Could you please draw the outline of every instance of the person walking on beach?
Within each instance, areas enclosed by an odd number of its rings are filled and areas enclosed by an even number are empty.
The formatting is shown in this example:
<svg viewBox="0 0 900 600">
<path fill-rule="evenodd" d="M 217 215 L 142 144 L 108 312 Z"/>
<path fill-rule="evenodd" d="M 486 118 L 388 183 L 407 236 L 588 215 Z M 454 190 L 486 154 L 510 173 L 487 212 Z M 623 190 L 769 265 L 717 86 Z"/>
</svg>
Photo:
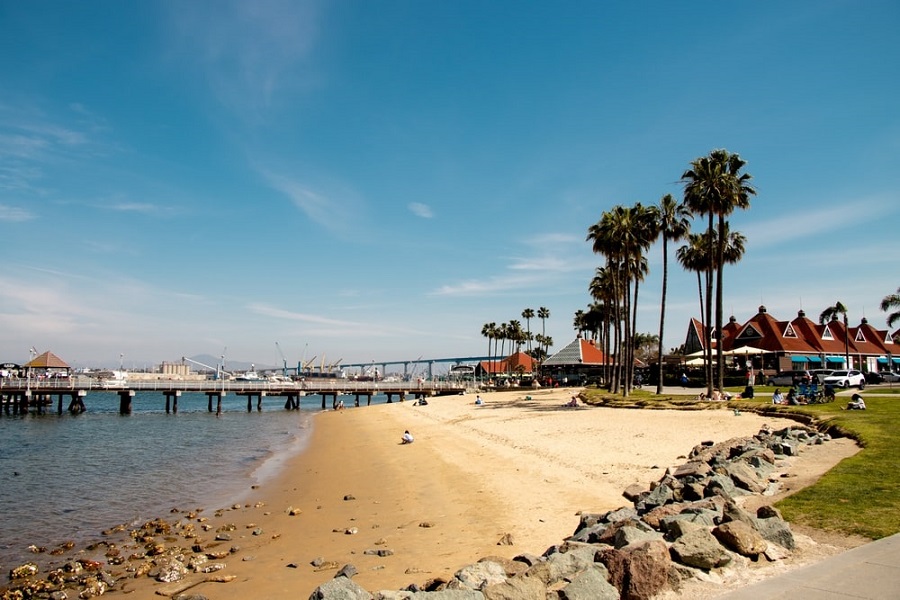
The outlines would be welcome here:
<svg viewBox="0 0 900 600">
<path fill-rule="evenodd" d="M 411 433 L 407 430 L 406 430 L 402 436 L 401 441 L 402 444 L 409 444 L 413 443 L 414 439 L 414 438 Z"/>
</svg>

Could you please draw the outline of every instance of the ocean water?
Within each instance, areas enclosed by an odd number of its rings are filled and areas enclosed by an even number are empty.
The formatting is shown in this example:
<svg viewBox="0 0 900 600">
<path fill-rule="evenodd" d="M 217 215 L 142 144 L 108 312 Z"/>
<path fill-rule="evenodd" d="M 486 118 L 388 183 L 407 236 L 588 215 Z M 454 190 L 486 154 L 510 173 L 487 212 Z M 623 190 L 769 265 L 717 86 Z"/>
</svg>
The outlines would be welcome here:
<svg viewBox="0 0 900 600">
<path fill-rule="evenodd" d="M 261 484 L 279 472 L 287 458 L 303 451 L 310 437 L 313 413 L 321 410 L 321 396 L 303 397 L 300 411 L 286 411 L 283 398 L 265 397 L 262 410 L 248 412 L 246 398 L 234 395 L 224 396 L 222 415 L 207 412 L 208 400 L 203 393 L 184 393 L 178 402 L 178 414 L 165 414 L 165 398 L 160 392 L 136 392 L 131 415 L 120 415 L 117 394 L 97 392 L 86 396 L 87 413 L 56 415 L 55 396 L 52 414 L 15 416 L 0 413 L 0 573 L 36 557 L 27 548 L 33 544 L 51 549 L 70 540 L 79 547 L 102 538 L 101 532 L 117 524 L 139 524 L 157 517 L 167 518 L 172 509 L 186 510 L 204 507 L 209 511 L 231 505 L 247 495 L 252 485 Z M 385 402 L 387 398 L 375 396 L 372 404 Z"/>
</svg>

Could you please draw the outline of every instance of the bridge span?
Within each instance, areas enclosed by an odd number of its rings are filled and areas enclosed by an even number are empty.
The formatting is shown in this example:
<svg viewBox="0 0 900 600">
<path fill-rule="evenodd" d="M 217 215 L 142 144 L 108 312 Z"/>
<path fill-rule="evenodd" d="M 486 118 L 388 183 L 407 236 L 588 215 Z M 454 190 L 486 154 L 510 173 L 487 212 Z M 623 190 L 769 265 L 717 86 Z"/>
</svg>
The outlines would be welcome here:
<svg viewBox="0 0 900 600">
<path fill-rule="evenodd" d="M 363 369 L 375 367 L 380 367 L 382 375 L 386 374 L 388 365 L 402 365 L 403 369 L 402 373 L 405 380 L 411 377 L 409 370 L 410 365 L 427 365 L 427 379 L 432 379 L 434 375 L 433 370 L 435 364 L 442 363 L 450 363 L 457 365 L 472 363 L 478 363 L 484 361 L 497 361 L 499 357 L 479 356 L 469 356 L 467 357 L 435 358 L 424 359 L 420 358 L 413 360 L 375 361 L 375 360 L 365 363 L 341 363 L 342 368 L 356 368 Z M 298 369 L 302 367 L 302 365 L 298 365 Z"/>
<path fill-rule="evenodd" d="M 285 410 L 299 410 L 301 397 L 318 395 L 322 397 L 322 410 L 326 409 L 326 399 L 331 397 L 333 409 L 339 406 L 339 395 L 355 396 L 355 406 L 360 406 L 360 398 L 366 397 L 366 404 L 371 404 L 372 396 L 380 394 L 387 396 L 389 404 L 396 398 L 402 402 L 408 397 L 419 399 L 430 396 L 462 394 L 466 389 L 465 383 L 448 381 L 395 382 L 336 379 L 311 380 L 299 382 L 268 382 L 215 380 L 197 381 L 165 380 L 133 381 L 98 381 L 85 378 L 76 378 L 69 380 L 46 380 L 8 379 L 0 381 L 0 414 L 26 414 L 32 409 L 38 413 L 53 409 L 53 397 L 57 397 L 56 412 L 62 415 L 64 398 L 69 397 L 68 412 L 77 413 L 86 410 L 85 399 L 89 393 L 116 393 L 120 400 L 120 414 L 130 414 L 136 391 L 157 392 L 165 396 L 165 411 L 177 413 L 178 398 L 185 392 L 204 393 L 208 398 L 208 412 L 214 412 L 213 403 L 217 414 L 221 413 L 222 398 L 228 394 L 247 397 L 247 411 L 252 411 L 254 398 L 259 411 L 262 407 L 263 399 L 267 397 L 285 398 Z"/>
</svg>

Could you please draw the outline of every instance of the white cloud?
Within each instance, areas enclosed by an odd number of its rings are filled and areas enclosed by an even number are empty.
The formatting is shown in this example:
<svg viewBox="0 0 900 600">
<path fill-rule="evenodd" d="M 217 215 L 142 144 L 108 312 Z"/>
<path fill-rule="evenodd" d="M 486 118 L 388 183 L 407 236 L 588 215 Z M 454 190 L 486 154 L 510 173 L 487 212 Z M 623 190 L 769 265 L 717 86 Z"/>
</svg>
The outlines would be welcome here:
<svg viewBox="0 0 900 600">
<path fill-rule="evenodd" d="M 414 214 L 419 217 L 424 218 L 433 218 L 434 214 L 430 206 L 417 202 L 413 202 L 408 205 L 408 209 Z"/>
<path fill-rule="evenodd" d="M 37 217 L 34 214 L 23 208 L 0 204 L 0 221 L 17 222 L 29 221 Z"/>
</svg>

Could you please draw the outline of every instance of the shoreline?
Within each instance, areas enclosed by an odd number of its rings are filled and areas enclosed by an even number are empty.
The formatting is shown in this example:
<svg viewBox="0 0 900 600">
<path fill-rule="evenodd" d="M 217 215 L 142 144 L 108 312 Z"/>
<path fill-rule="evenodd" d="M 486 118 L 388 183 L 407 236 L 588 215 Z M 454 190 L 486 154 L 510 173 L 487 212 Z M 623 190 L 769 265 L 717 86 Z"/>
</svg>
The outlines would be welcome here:
<svg viewBox="0 0 900 600">
<path fill-rule="evenodd" d="M 691 411 L 649 411 L 587 407 L 563 408 L 562 404 L 579 389 L 492 392 L 483 394 L 485 406 L 474 407 L 475 395 L 438 397 L 423 407 L 408 402 L 313 413 L 307 447 L 287 458 L 279 472 L 255 485 L 229 508 L 203 511 L 196 519 L 198 540 L 206 551 L 226 553 L 224 573 L 236 576 L 230 583 L 205 583 L 195 589 L 223 600 L 251 597 L 284 598 L 309 594 L 349 562 L 359 571 L 354 580 L 367 590 L 396 589 L 452 574 L 458 569 L 488 555 L 510 558 L 521 553 L 539 554 L 572 533 L 578 523 L 578 511 L 600 512 L 629 504 L 621 495 L 628 484 L 653 482 L 703 440 L 719 441 L 756 433 L 764 423 L 776 428 L 795 424 L 789 420 L 745 414 L 739 417 L 727 410 Z M 818 449 L 814 467 L 803 467 L 804 453 L 795 462 L 810 475 L 791 479 L 791 485 L 808 486 L 842 458 L 855 452 L 855 445 L 830 442 Z M 156 591 L 165 585 L 143 576 L 116 587 L 136 599 L 157 598 Z M 415 434 L 415 444 L 400 445 L 400 435 L 407 428 Z M 217 531 L 225 525 L 230 540 L 214 541 Z M 497 545 L 505 535 L 513 545 Z"/>
</svg>

